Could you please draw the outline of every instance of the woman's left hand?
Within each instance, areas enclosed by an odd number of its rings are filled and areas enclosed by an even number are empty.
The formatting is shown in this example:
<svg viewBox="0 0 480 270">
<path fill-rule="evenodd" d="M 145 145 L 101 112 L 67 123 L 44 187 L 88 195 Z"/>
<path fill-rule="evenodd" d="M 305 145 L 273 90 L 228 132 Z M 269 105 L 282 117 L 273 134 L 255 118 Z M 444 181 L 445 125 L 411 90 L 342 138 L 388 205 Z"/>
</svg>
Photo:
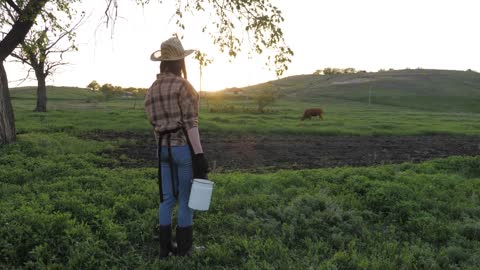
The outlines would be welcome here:
<svg viewBox="0 0 480 270">
<path fill-rule="evenodd" d="M 208 179 L 208 175 L 209 169 L 208 162 L 204 154 L 200 153 L 198 154 L 193 155 L 192 159 L 193 175 L 194 178 L 204 179 Z"/>
</svg>

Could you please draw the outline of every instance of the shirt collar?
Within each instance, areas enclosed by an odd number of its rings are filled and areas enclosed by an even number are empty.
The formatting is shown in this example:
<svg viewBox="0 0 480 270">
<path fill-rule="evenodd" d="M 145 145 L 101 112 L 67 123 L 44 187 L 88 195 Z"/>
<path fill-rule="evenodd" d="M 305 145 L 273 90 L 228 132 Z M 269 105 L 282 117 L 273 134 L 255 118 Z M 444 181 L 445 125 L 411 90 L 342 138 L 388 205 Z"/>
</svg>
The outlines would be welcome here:
<svg viewBox="0 0 480 270">
<path fill-rule="evenodd" d="M 176 77 L 176 75 L 172 73 L 168 72 L 163 72 L 165 73 L 159 73 L 156 75 L 157 79 L 159 79 L 163 77 Z"/>
</svg>

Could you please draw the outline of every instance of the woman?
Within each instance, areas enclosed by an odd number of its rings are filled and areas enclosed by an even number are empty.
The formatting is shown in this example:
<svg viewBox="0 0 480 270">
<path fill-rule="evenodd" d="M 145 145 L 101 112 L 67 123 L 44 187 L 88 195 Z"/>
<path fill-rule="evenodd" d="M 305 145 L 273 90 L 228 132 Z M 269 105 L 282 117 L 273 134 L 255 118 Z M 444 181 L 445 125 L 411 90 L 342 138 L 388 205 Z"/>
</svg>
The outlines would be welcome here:
<svg viewBox="0 0 480 270">
<path fill-rule="evenodd" d="M 193 87 L 187 80 L 187 75 L 184 58 L 193 52 L 193 50 L 184 50 L 179 38 L 174 37 L 167 40 L 161 44 L 161 49 L 151 54 L 151 61 L 161 61 L 160 72 L 145 96 L 145 108 L 148 118 L 153 126 L 155 135 L 158 145 L 159 169 L 159 182 L 160 200 L 159 215 L 160 257 L 162 258 L 172 255 L 186 256 L 191 254 L 192 250 L 193 222 L 193 210 L 188 207 L 188 202 L 192 178 L 207 178 L 208 164 L 201 145 L 198 127 L 198 118 L 199 96 Z M 178 202 L 178 217 L 176 231 L 177 248 L 172 240 L 172 211 L 177 200 Z"/>
</svg>

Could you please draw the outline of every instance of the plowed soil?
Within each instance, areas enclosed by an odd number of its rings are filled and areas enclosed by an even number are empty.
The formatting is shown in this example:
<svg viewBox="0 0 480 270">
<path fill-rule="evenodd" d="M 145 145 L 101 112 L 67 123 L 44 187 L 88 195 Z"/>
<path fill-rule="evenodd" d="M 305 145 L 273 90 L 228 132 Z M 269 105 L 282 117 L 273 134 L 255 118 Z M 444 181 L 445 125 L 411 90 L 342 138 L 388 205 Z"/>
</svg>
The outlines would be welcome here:
<svg viewBox="0 0 480 270">
<path fill-rule="evenodd" d="M 257 172 L 281 169 L 296 169 L 319 168 L 349 166 L 368 166 L 384 164 L 408 162 L 418 162 L 432 159 L 458 155 L 473 156 L 480 155 L 480 136 L 454 136 L 444 135 L 422 136 L 314 136 L 310 135 L 258 136 L 214 136 L 208 135 L 202 135 L 202 143 L 211 167 L 217 172 L 237 170 Z M 155 167 L 157 163 L 156 154 L 156 144 L 152 135 L 143 133 L 127 132 L 118 133 L 114 132 L 99 131 L 81 136 L 89 139 L 100 140 L 106 140 L 129 139 L 130 144 L 122 144 L 116 149 L 103 152 L 102 155 L 118 160 L 115 166 L 132 167 Z"/>
</svg>

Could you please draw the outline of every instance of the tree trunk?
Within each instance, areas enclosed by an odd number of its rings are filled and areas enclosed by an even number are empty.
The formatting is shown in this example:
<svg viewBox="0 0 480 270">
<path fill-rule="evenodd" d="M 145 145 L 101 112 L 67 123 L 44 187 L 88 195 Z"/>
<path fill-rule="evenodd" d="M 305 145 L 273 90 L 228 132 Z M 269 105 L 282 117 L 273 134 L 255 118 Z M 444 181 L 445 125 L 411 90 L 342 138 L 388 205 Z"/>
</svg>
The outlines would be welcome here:
<svg viewBox="0 0 480 270">
<path fill-rule="evenodd" d="M 37 112 L 46 112 L 47 110 L 47 106 L 46 81 L 46 77 L 42 75 L 38 75 L 37 78 L 38 85 L 37 88 L 37 100 L 36 107 L 34 111 Z"/>
<path fill-rule="evenodd" d="M 15 125 L 14 118 L 14 114 L 9 93 L 8 81 L 5 69 L 2 61 L 0 61 L 0 145 L 14 142 L 16 138 Z"/>
<path fill-rule="evenodd" d="M 24 39 L 28 32 L 31 28 L 37 16 L 45 5 L 48 0 L 30 0 L 22 11 L 17 11 L 20 15 L 19 19 L 14 23 L 10 31 L 3 38 L 0 42 L 0 145 L 14 142 L 16 138 L 13 108 L 11 102 L 9 92 L 7 75 L 3 63 L 5 60 L 12 52 Z"/>
</svg>

